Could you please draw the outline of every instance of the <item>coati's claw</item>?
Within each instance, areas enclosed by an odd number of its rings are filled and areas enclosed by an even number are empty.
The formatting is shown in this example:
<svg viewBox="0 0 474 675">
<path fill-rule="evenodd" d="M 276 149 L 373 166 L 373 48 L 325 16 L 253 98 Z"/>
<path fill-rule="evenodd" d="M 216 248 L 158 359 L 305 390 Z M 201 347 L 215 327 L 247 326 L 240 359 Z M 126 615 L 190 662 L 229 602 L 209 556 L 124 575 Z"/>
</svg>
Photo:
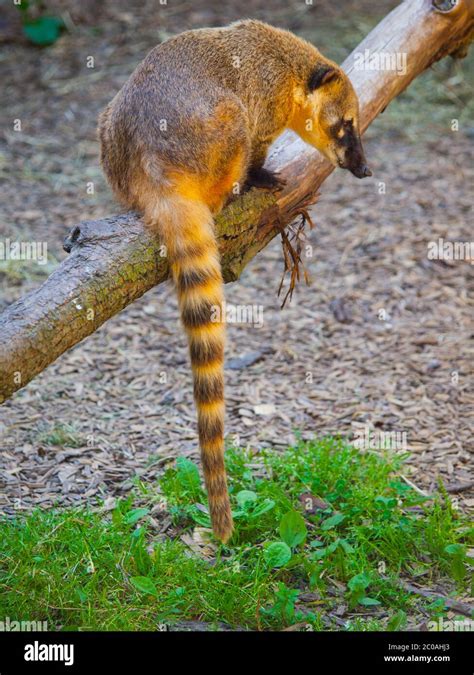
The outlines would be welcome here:
<svg viewBox="0 0 474 675">
<path fill-rule="evenodd" d="M 281 191 L 286 184 L 286 181 L 280 177 L 278 173 L 262 168 L 257 169 L 250 169 L 246 182 L 246 188 L 249 189 L 252 187 L 267 189 L 275 191 Z"/>
</svg>

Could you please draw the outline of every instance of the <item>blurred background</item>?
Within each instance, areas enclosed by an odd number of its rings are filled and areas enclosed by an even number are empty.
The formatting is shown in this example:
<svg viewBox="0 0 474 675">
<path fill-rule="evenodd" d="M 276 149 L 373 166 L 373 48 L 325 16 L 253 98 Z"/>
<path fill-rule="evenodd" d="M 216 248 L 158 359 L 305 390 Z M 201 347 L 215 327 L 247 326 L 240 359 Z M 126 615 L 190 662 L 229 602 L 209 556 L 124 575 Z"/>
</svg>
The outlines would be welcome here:
<svg viewBox="0 0 474 675">
<path fill-rule="evenodd" d="M 313 285 L 297 287 L 292 303 L 281 310 L 277 292 L 284 262 L 277 239 L 248 266 L 240 281 L 225 287 L 229 303 L 263 305 L 263 326 L 228 325 L 227 428 L 229 442 L 252 448 L 285 447 L 299 435 L 308 438 L 340 433 L 350 438 L 367 428 L 405 434 L 410 455 L 406 478 L 425 491 L 433 490 L 440 475 L 448 488 L 473 481 L 468 468 L 472 461 L 473 267 L 466 261 L 430 261 L 427 243 L 443 239 L 471 241 L 474 118 L 472 54 L 462 62 L 444 60 L 419 77 L 372 125 L 365 135 L 366 152 L 374 177 L 360 182 L 347 172 L 335 171 L 323 185 L 320 201 L 311 212 L 316 227 L 308 236 L 314 254 L 306 261 Z M 65 256 L 61 241 L 76 222 L 120 212 L 99 168 L 96 118 L 147 52 L 166 37 L 190 28 L 221 25 L 250 16 L 287 28 L 313 42 L 324 54 L 340 63 L 396 4 L 393 0 L 349 0 L 343 3 L 315 0 L 311 6 L 300 0 L 194 1 L 61 1 L 32 2 L 22 10 L 2 0 L 0 26 L 2 101 L 0 135 L 1 239 L 47 242 L 49 263 L 0 261 L 0 310 L 42 282 Z M 198 456 L 192 390 L 185 338 L 179 326 L 175 296 L 170 285 L 160 285 L 61 358 L 0 409 L 0 512 L 9 513 L 36 505 L 79 504 L 99 495 L 107 499 L 127 492 L 135 475 L 151 479 L 177 455 Z M 474 507 L 474 491 L 465 489 L 458 497 L 464 508 Z M 21 120 L 21 132 L 15 131 L 15 120 Z"/>
</svg>

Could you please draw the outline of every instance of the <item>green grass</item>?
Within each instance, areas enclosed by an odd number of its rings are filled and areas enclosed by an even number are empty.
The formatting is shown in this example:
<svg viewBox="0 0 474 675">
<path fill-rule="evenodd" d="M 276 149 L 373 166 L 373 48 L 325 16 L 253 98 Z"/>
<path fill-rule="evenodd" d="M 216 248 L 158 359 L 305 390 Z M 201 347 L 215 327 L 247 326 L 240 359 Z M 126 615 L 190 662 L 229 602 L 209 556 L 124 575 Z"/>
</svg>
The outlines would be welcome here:
<svg viewBox="0 0 474 675">
<path fill-rule="evenodd" d="M 236 527 L 235 535 L 228 546 L 216 546 L 208 557 L 194 552 L 179 539 L 184 532 L 210 526 L 197 466 L 183 457 L 163 475 L 159 486 L 136 481 L 135 491 L 109 514 L 103 507 L 36 512 L 0 523 L 0 619 L 48 621 L 50 629 L 155 630 L 161 625 L 207 622 L 211 629 L 221 622 L 240 628 L 271 630 L 298 623 L 305 629 L 365 630 L 402 629 L 411 621 L 445 615 L 444 602 L 433 602 L 404 592 L 397 583 L 402 576 L 426 587 L 441 586 L 446 595 L 472 593 L 472 580 L 467 549 L 474 535 L 467 519 L 453 508 L 446 493 L 428 501 L 405 484 L 398 474 L 404 457 L 363 453 L 335 439 L 301 444 L 283 453 L 269 452 L 254 455 L 235 449 L 228 450 L 227 459 Z M 156 534 L 159 524 L 172 517 L 171 537 Z M 344 619 L 337 621 L 334 609 L 345 606 Z"/>
<path fill-rule="evenodd" d="M 72 425 L 58 423 L 54 423 L 49 429 L 40 432 L 37 439 L 39 443 L 51 446 L 65 446 L 75 448 L 85 445 L 84 441 L 76 430 Z"/>
</svg>

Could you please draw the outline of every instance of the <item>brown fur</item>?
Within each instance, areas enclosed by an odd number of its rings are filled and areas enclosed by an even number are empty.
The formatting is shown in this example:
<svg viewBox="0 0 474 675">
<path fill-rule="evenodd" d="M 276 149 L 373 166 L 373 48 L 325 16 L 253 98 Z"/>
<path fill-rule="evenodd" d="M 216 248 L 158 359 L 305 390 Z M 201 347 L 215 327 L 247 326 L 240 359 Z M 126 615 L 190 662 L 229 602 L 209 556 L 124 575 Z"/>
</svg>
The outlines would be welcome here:
<svg viewBox="0 0 474 675">
<path fill-rule="evenodd" d="M 202 460 L 214 533 L 226 542 L 233 530 L 224 463 L 224 324 L 213 320 L 213 310 L 223 302 L 223 286 L 212 216 L 221 210 L 236 183 L 243 186 L 247 178 L 259 185 L 272 184 L 274 177 L 262 168 L 271 142 L 286 128 L 292 128 L 334 162 L 343 165 L 345 148 L 360 145 L 357 99 L 349 81 L 337 65 L 322 56 L 315 47 L 287 32 L 250 19 L 222 28 L 191 30 L 168 40 L 151 51 L 100 116 L 99 128 L 102 167 L 117 196 L 129 207 L 144 211 L 146 221 L 167 246 L 172 275 L 177 288 L 182 320 L 189 339 Z M 352 140 L 341 134 L 343 122 L 351 127 Z"/>
</svg>

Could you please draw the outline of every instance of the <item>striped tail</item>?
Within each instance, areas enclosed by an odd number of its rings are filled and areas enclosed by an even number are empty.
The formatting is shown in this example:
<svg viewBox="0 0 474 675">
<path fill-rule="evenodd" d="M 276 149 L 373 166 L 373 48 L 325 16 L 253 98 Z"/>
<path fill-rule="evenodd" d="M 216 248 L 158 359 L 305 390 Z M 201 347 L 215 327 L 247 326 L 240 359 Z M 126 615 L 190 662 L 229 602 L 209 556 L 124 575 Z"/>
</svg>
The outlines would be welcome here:
<svg viewBox="0 0 474 675">
<path fill-rule="evenodd" d="M 167 249 L 172 274 L 177 290 L 182 322 L 188 337 L 194 385 L 194 395 L 197 411 L 199 438 L 203 470 L 208 496 L 210 514 L 214 534 L 224 543 L 231 537 L 233 527 L 224 460 L 224 358 L 225 324 L 221 316 L 224 294 L 219 254 L 214 232 L 212 214 L 204 203 L 176 195 L 172 195 L 155 201 L 152 208 L 146 211 L 146 219 L 158 232 Z"/>
</svg>

